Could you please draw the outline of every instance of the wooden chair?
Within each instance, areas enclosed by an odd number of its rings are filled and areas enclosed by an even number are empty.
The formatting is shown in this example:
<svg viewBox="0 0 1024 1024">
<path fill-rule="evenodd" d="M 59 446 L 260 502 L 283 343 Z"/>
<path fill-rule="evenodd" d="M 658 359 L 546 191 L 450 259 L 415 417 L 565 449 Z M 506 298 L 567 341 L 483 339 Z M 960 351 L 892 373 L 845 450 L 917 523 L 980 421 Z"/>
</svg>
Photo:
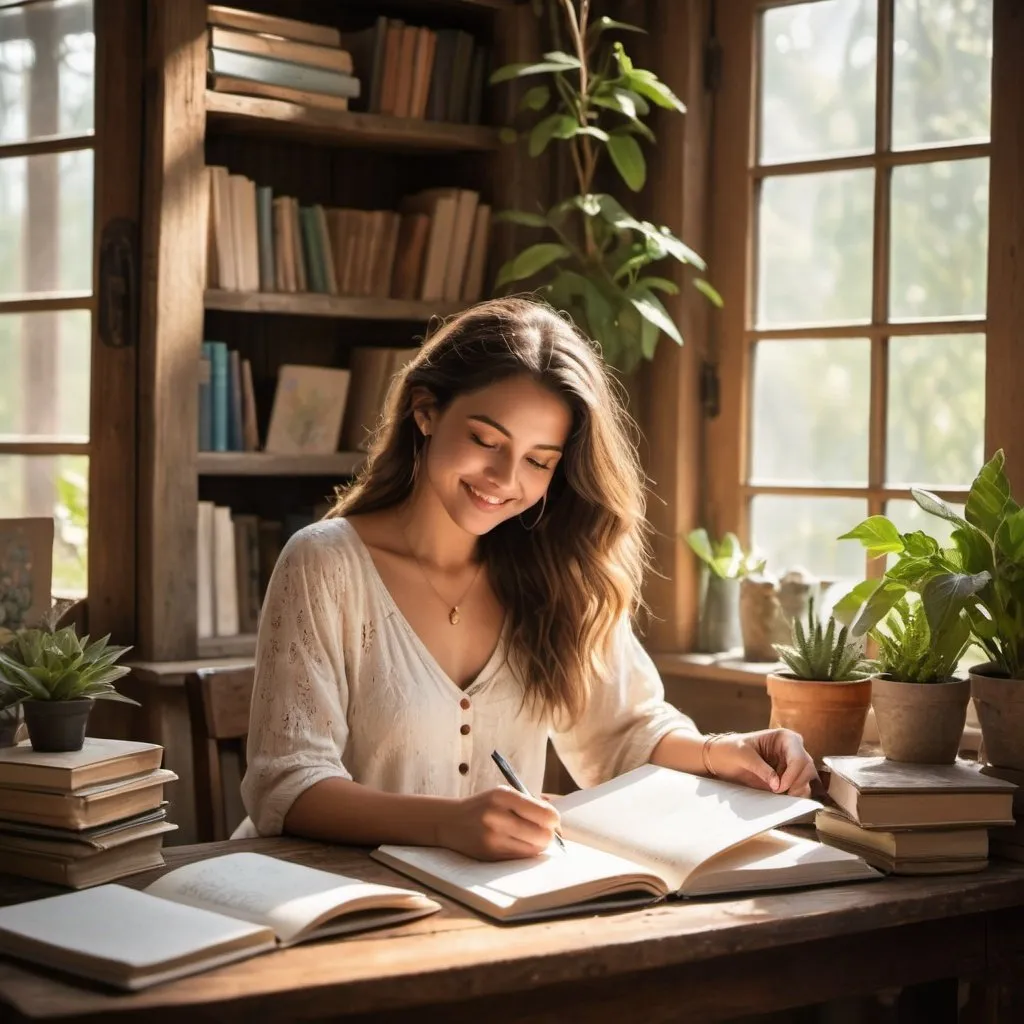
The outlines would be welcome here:
<svg viewBox="0 0 1024 1024">
<path fill-rule="evenodd" d="M 224 755 L 237 755 L 240 774 L 245 771 L 245 749 L 255 672 L 251 668 L 229 670 L 203 669 L 187 677 L 185 682 L 191 722 L 197 841 L 205 842 L 228 839 L 234 825 L 228 821 L 222 765 Z"/>
</svg>

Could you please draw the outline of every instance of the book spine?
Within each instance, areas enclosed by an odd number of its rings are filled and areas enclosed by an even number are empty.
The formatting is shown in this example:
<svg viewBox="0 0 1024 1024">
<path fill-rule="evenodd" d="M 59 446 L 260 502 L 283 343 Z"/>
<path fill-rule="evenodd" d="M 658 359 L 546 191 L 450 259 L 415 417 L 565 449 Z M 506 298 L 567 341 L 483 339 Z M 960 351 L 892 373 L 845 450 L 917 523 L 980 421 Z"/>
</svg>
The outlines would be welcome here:
<svg viewBox="0 0 1024 1024">
<path fill-rule="evenodd" d="M 227 50 L 212 47 L 209 52 L 211 70 L 216 74 L 223 75 L 295 89 L 351 99 L 360 96 L 360 83 L 358 79 L 350 75 L 253 54 Z"/>
<path fill-rule="evenodd" d="M 261 291 L 271 292 L 275 290 L 275 258 L 273 234 L 272 188 L 268 186 L 258 186 L 257 191 L 257 201 L 256 208 L 258 235 L 259 281 Z"/>
<path fill-rule="evenodd" d="M 211 378 L 212 374 L 211 357 L 209 343 L 204 341 L 201 346 L 201 353 L 199 363 L 199 381 L 198 392 L 199 400 L 198 447 L 200 451 L 210 451 L 213 445 L 212 426 L 212 393 Z"/>
<path fill-rule="evenodd" d="M 209 342 L 211 358 L 212 422 L 212 450 L 222 452 L 229 451 L 229 359 L 226 342 Z"/>
</svg>

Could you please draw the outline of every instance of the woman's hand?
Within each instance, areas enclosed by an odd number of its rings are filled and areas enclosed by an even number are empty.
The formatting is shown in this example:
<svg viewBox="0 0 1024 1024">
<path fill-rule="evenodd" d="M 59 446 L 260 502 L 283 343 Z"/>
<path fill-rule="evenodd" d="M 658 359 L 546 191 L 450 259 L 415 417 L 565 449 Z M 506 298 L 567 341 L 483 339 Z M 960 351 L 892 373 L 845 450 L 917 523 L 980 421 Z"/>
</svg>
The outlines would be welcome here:
<svg viewBox="0 0 1024 1024">
<path fill-rule="evenodd" d="M 749 786 L 800 797 L 810 795 L 811 783 L 818 778 L 812 758 L 806 753 L 800 735 L 788 729 L 768 729 L 750 733 L 722 735 L 711 740 L 705 751 L 706 763 L 717 777 Z"/>
<path fill-rule="evenodd" d="M 437 829 L 438 844 L 479 860 L 499 860 L 534 857 L 545 851 L 553 840 L 560 816 L 553 806 L 541 800 L 521 794 L 510 787 L 503 786 L 474 796 L 454 801 L 439 823 Z"/>
</svg>

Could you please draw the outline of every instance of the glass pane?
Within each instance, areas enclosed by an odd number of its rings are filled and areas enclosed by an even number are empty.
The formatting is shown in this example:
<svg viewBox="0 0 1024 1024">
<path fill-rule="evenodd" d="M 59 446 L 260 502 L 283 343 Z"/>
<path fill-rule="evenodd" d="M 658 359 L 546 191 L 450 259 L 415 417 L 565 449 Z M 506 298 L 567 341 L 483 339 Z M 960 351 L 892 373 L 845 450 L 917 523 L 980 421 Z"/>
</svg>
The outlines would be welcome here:
<svg viewBox="0 0 1024 1024">
<path fill-rule="evenodd" d="M 35 516 L 55 516 L 55 530 L 53 570 L 53 593 L 58 596 L 84 596 L 87 586 L 88 460 L 86 456 L 0 456 L 0 518 Z"/>
<path fill-rule="evenodd" d="M 889 370 L 886 480 L 896 484 L 968 486 L 984 462 L 985 356 L 985 335 L 963 335 L 891 338 L 889 342 Z"/>
<path fill-rule="evenodd" d="M 857 542 L 836 540 L 867 517 L 867 501 L 853 498 L 801 497 L 758 495 L 751 502 L 751 535 L 753 547 L 767 558 L 767 569 L 777 575 L 800 566 L 823 580 L 833 581 L 841 579 L 856 582 L 864 577 L 866 567 L 863 550 Z"/>
<path fill-rule="evenodd" d="M 897 167 L 893 170 L 892 185 L 890 315 L 893 320 L 922 319 L 984 315 L 986 309 L 989 161 L 985 158 Z"/>
<path fill-rule="evenodd" d="M 760 159 L 763 164 L 871 151 L 874 147 L 876 60 L 876 0 L 826 0 L 771 9 L 764 13 L 762 27 L 762 85 L 760 139 Z"/>
<path fill-rule="evenodd" d="M 0 10 L 0 143 L 20 142 L 60 135 L 92 132 L 94 125 L 95 41 L 93 31 L 93 0 L 51 0 Z"/>
<path fill-rule="evenodd" d="M 88 310 L 0 316 L 0 422 L 0 435 L 8 438 L 59 437 L 87 440 L 89 435 L 91 320 Z"/>
<path fill-rule="evenodd" d="M 855 170 L 803 175 L 789 175 L 766 179 L 762 184 L 759 208 L 757 281 L 757 325 L 763 327 L 869 321 L 871 308 L 873 209 L 873 170 Z"/>
<path fill-rule="evenodd" d="M 894 499 L 886 502 L 885 513 L 902 533 L 906 533 L 920 530 L 932 537 L 943 547 L 949 544 L 954 525 L 948 521 L 924 512 L 917 503 L 911 499 Z M 956 512 L 963 515 L 964 505 L 949 502 Z"/>
<path fill-rule="evenodd" d="M 751 476 L 756 483 L 866 483 L 868 470 L 868 434 L 870 378 L 870 346 L 867 340 L 760 341 L 755 348 L 754 369 Z"/>
<path fill-rule="evenodd" d="M 989 140 L 990 129 L 993 0 L 895 0 L 892 123 L 894 149 L 941 143 L 959 143 Z"/>
<path fill-rule="evenodd" d="M 90 291 L 92 282 L 93 151 L 82 151 L 0 160 L 0 296 L 22 295 L 60 291 Z"/>
</svg>

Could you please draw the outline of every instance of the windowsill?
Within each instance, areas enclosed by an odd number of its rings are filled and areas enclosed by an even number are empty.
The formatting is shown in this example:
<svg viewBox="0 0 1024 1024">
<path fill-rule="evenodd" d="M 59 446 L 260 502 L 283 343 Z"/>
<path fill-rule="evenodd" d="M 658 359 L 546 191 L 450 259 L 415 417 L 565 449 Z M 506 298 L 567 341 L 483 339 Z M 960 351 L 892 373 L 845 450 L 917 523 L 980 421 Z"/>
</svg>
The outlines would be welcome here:
<svg viewBox="0 0 1024 1024">
<path fill-rule="evenodd" d="M 763 688 L 767 675 L 781 667 L 781 662 L 760 663 L 743 661 L 741 649 L 733 651 L 713 654 L 670 652 L 651 652 L 651 658 L 662 677 L 690 679 L 715 683 L 750 686 Z"/>
</svg>

